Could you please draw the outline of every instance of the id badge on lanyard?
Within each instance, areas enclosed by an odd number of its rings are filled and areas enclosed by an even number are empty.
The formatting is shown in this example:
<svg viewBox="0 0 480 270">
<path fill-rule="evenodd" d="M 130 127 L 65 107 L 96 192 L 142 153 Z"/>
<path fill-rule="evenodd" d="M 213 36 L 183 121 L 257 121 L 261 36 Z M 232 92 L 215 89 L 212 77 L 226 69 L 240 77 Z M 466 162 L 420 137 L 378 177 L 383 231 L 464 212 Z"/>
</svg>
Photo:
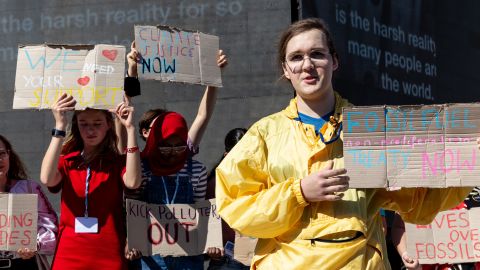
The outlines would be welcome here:
<svg viewBox="0 0 480 270">
<path fill-rule="evenodd" d="M 91 177 L 91 173 L 90 166 L 88 166 L 87 171 L 86 179 L 85 198 L 85 212 L 83 217 L 76 217 L 75 220 L 75 232 L 78 233 L 98 233 L 98 219 L 95 217 L 89 217 L 88 214 L 88 196 L 89 182 Z"/>
</svg>

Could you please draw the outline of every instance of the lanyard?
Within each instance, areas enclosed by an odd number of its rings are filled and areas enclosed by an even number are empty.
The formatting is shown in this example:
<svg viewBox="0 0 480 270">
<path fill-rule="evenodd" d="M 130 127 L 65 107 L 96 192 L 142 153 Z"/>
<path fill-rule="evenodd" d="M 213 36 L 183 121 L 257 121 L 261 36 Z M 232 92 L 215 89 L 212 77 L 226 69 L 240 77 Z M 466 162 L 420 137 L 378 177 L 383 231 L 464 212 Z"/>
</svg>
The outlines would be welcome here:
<svg viewBox="0 0 480 270">
<path fill-rule="evenodd" d="M 89 165 L 87 168 L 86 181 L 85 198 L 85 210 L 84 217 L 88 217 L 88 197 L 89 183 L 91 176 L 91 170 Z"/>
<path fill-rule="evenodd" d="M 179 185 L 179 173 L 177 173 L 175 183 L 176 181 L 176 185 L 175 189 L 174 194 L 171 201 L 169 199 L 168 191 L 166 186 L 165 181 L 163 176 L 161 177 L 164 188 L 166 198 L 165 200 L 166 204 L 174 204 L 174 203 L 177 193 Z"/>
</svg>

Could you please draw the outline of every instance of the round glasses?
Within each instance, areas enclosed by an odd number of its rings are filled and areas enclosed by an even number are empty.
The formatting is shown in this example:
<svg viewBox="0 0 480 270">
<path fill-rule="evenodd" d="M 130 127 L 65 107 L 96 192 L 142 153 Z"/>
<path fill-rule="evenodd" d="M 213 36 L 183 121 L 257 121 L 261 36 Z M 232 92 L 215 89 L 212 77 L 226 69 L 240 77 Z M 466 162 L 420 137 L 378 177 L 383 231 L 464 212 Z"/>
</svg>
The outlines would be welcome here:
<svg viewBox="0 0 480 270">
<path fill-rule="evenodd" d="M 308 58 L 310 62 L 315 68 L 323 66 L 328 62 L 328 53 L 320 50 L 313 50 L 308 53 L 295 52 L 287 56 L 285 62 L 288 67 L 292 73 L 299 73 L 302 71 L 305 60 Z"/>
</svg>

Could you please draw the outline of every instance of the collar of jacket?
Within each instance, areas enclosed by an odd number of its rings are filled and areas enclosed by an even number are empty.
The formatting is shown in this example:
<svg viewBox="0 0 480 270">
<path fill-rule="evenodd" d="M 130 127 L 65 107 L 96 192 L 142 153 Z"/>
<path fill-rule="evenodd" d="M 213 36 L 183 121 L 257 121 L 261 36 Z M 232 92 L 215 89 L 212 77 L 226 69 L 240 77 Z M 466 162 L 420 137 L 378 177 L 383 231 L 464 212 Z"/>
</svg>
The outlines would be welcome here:
<svg viewBox="0 0 480 270">
<path fill-rule="evenodd" d="M 335 135 L 335 131 L 338 126 L 343 120 L 342 108 L 344 107 L 351 106 L 348 101 L 349 100 L 343 99 L 336 91 L 334 92 L 335 98 L 335 105 L 334 114 L 331 116 L 329 121 L 325 123 L 323 127 L 321 128 L 321 132 L 325 140 L 325 141 L 329 141 Z M 297 98 L 293 98 L 295 99 L 291 99 L 289 106 L 282 111 L 288 118 L 293 119 L 298 118 Z"/>
</svg>

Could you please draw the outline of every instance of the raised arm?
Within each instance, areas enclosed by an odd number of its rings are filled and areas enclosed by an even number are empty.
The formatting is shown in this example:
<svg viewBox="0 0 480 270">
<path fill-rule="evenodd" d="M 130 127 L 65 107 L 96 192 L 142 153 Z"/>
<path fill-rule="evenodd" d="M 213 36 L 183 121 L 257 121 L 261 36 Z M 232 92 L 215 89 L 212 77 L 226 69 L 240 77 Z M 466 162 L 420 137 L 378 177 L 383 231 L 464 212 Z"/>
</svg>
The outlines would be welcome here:
<svg viewBox="0 0 480 270">
<path fill-rule="evenodd" d="M 408 254 L 407 249 L 405 226 L 403 221 L 399 215 L 395 213 L 395 215 L 391 231 L 392 236 L 392 241 L 406 268 L 410 270 L 419 269 L 419 263 L 418 259 L 412 257 Z"/>
<path fill-rule="evenodd" d="M 196 117 L 189 130 L 188 136 L 194 145 L 199 145 L 200 142 L 207 127 L 214 110 L 217 97 L 217 87 L 207 86 L 205 90 L 204 94 L 200 103 Z M 223 69 L 228 63 L 227 57 L 222 50 L 219 50 L 217 58 L 217 65 Z"/>
<path fill-rule="evenodd" d="M 140 53 L 136 49 L 134 40 L 131 45 L 130 51 L 127 55 L 127 62 L 128 66 L 127 71 L 127 78 L 125 78 L 125 94 L 124 96 L 127 104 L 131 104 L 131 98 L 136 95 L 140 95 L 140 85 L 137 79 L 132 77 L 138 77 L 137 68 L 137 63 L 141 57 Z M 127 146 L 127 133 L 125 128 L 117 116 L 115 119 L 115 132 L 118 138 L 117 149 L 122 154 Z M 131 79 L 136 80 L 136 83 L 127 83 L 129 79 L 132 82 Z M 132 90 L 127 88 L 132 87 Z"/>
<path fill-rule="evenodd" d="M 126 160 L 126 171 L 123 176 L 123 180 L 126 187 L 132 189 L 138 188 L 141 183 L 141 175 L 140 154 L 136 137 L 136 129 L 133 120 L 134 108 L 126 103 L 127 102 L 122 102 L 117 106 L 116 111 L 116 116 L 122 125 L 125 127 L 127 135 Z"/>
<path fill-rule="evenodd" d="M 139 52 L 136 50 L 135 41 L 133 41 L 131 45 L 131 49 L 129 53 L 127 55 L 127 65 L 128 63 L 127 75 L 130 77 L 138 77 L 137 67 L 137 63 L 140 59 L 141 56 Z"/>
<path fill-rule="evenodd" d="M 64 135 L 60 135 L 52 136 L 50 144 L 46 152 L 42 162 L 40 176 L 41 182 L 48 187 L 52 187 L 58 185 L 61 180 L 61 175 L 57 168 L 64 139 Z M 57 100 L 52 106 L 52 111 L 55 121 L 55 129 L 65 133 L 68 121 L 66 111 L 74 111 L 76 102 L 73 97 L 64 93 Z"/>
</svg>

